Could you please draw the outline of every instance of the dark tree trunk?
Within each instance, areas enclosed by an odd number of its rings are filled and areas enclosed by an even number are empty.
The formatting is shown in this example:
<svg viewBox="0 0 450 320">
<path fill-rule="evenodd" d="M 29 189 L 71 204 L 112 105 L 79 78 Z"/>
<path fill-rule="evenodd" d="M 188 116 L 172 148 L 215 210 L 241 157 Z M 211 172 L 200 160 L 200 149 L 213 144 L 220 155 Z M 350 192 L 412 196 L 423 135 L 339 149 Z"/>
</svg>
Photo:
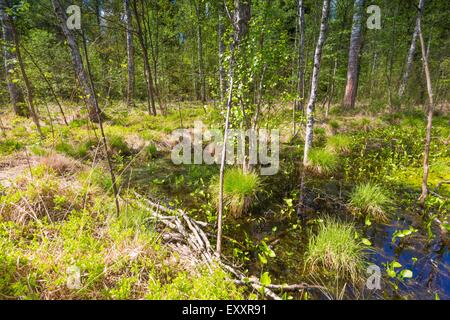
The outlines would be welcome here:
<svg viewBox="0 0 450 320">
<path fill-rule="evenodd" d="M 16 31 L 14 23 L 12 19 L 7 14 L 7 19 L 9 19 L 10 24 L 12 31 L 14 44 L 15 46 L 15 51 L 17 59 L 21 73 L 25 86 L 26 97 L 27 99 L 28 110 L 36 126 L 36 128 L 41 137 L 45 137 L 41 129 L 39 117 L 36 109 L 34 105 L 33 89 L 26 72 L 24 62 L 22 58 L 20 46 L 20 42 L 18 33 Z"/>
<path fill-rule="evenodd" d="M 155 91 L 154 88 L 153 80 L 147 46 L 145 42 L 142 28 L 141 23 L 137 9 L 137 2 L 138 1 L 134 0 L 133 5 L 133 10 L 136 21 L 137 29 L 137 34 L 141 47 L 143 53 L 144 67 L 145 74 L 147 86 L 147 99 L 149 114 L 156 115 L 155 99 L 154 94 Z"/>
<path fill-rule="evenodd" d="M 7 5 L 6 0 L 0 0 L 0 16 L 1 24 L 3 28 L 3 50 L 4 64 L 6 73 L 6 77 L 7 85 L 10 96 L 10 100 L 14 111 L 16 115 L 21 116 L 28 116 L 27 111 L 25 104 L 23 93 L 19 86 L 18 86 L 14 80 L 17 75 L 15 75 L 15 61 L 18 61 L 14 46 L 13 31 L 10 19 L 5 10 L 8 6 Z"/>
<path fill-rule="evenodd" d="M 360 55 L 362 39 L 362 16 L 363 12 L 364 0 L 355 0 L 354 8 L 353 23 L 350 43 L 348 63 L 347 78 L 347 82 L 346 86 L 344 99 L 343 104 L 345 108 L 353 108 L 355 104 L 357 94 L 358 86 L 359 67 Z"/>
<path fill-rule="evenodd" d="M 94 93 L 89 83 L 89 80 L 84 68 L 82 58 L 74 35 L 68 28 L 66 24 L 67 18 L 65 11 L 58 0 L 52 0 L 53 7 L 56 15 L 60 23 L 61 28 L 65 36 L 71 52 L 72 60 L 75 70 L 77 79 L 85 92 L 89 118 L 92 122 L 98 122 L 98 119 L 103 117 L 103 113 L 99 110 L 99 115 L 97 115 L 96 109 L 96 105 Z"/>
</svg>

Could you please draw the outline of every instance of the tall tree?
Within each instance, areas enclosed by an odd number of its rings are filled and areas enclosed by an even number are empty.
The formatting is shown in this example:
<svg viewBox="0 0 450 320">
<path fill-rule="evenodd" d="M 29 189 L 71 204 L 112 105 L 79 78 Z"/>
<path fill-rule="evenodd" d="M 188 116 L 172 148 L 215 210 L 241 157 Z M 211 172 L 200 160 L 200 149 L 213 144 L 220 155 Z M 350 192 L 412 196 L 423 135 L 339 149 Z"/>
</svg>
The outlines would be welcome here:
<svg viewBox="0 0 450 320">
<path fill-rule="evenodd" d="M 304 6 L 304 0 L 298 0 L 297 10 L 298 12 L 298 21 L 299 35 L 300 35 L 299 39 L 298 56 L 298 66 L 297 93 L 299 98 L 296 102 L 296 109 L 299 110 L 303 109 L 304 89 L 304 85 L 305 81 L 304 76 L 304 61 L 305 39 L 305 29 Z"/>
<path fill-rule="evenodd" d="M 223 200 L 223 192 L 224 176 L 226 153 L 226 148 L 228 136 L 230 117 L 233 99 L 234 74 L 235 58 L 236 51 L 238 50 L 243 39 L 248 34 L 249 23 L 251 16 L 251 0 L 234 0 L 234 13 L 232 19 L 232 24 L 234 31 L 233 36 L 233 40 L 230 46 L 230 63 L 228 76 L 229 80 L 227 104 L 227 109 L 224 132 L 224 138 L 221 155 L 221 159 L 219 179 L 219 195 L 218 218 L 217 224 L 218 224 L 217 236 L 216 253 L 220 257 L 222 245 L 221 246 L 222 234 Z"/>
<path fill-rule="evenodd" d="M 200 85 L 200 100 L 204 103 L 206 100 L 206 82 L 204 66 L 203 45 L 203 36 L 202 29 L 203 19 L 202 0 L 193 0 L 193 4 L 195 9 L 197 21 L 197 46 L 198 68 L 198 73 Z"/>
<path fill-rule="evenodd" d="M 138 12 L 138 7 L 137 0 L 133 0 L 133 11 L 136 22 L 137 30 L 136 29 L 138 39 L 140 44 L 143 55 L 144 67 L 145 74 L 147 87 L 147 100 L 149 113 L 156 116 L 155 97 L 155 93 L 153 79 L 151 70 L 149 57 L 147 45 L 144 39 L 143 28 Z M 143 2 L 140 3 L 143 5 Z"/>
<path fill-rule="evenodd" d="M 406 89 L 412 66 L 416 49 L 416 45 L 417 39 L 419 32 L 419 27 L 421 18 L 425 3 L 425 0 L 419 0 L 419 7 L 416 19 L 415 27 L 412 38 L 406 61 L 404 72 L 399 88 L 398 95 L 401 99 Z"/>
<path fill-rule="evenodd" d="M 347 82 L 345 90 L 343 105 L 347 108 L 353 108 L 355 104 L 357 94 L 358 86 L 360 55 L 362 39 L 362 18 L 363 12 L 364 0 L 355 0 L 354 7 L 353 23 L 352 28 L 349 51 L 348 65 L 347 74 Z"/>
<path fill-rule="evenodd" d="M 317 43 L 315 50 L 314 59 L 314 63 L 311 82 L 311 88 L 310 95 L 306 110 L 306 116 L 307 120 L 305 137 L 304 152 L 303 164 L 306 166 L 308 163 L 308 157 L 309 151 L 312 145 L 313 138 L 314 116 L 314 111 L 315 105 L 317 98 L 317 94 L 319 75 L 323 46 L 325 42 L 327 34 L 328 24 L 328 19 L 330 4 L 330 0 L 324 0 L 323 3 L 319 37 Z"/>
<path fill-rule="evenodd" d="M 126 32 L 127 54 L 127 105 L 129 106 L 133 105 L 134 94 L 135 82 L 135 75 L 134 52 L 133 36 L 132 23 L 132 18 L 130 4 L 130 0 L 124 0 L 124 8 L 126 24 Z"/>
<path fill-rule="evenodd" d="M 21 116 L 27 116 L 27 112 L 22 91 L 15 80 L 15 62 L 18 61 L 14 47 L 13 30 L 10 18 L 6 12 L 9 7 L 6 0 L 0 0 L 0 19 L 3 31 L 2 40 L 3 38 L 3 54 L 7 85 L 10 97 L 11 104 L 16 115 Z"/>
<path fill-rule="evenodd" d="M 34 101 L 33 88 L 29 79 L 26 71 L 24 62 L 22 58 L 21 51 L 19 36 L 16 30 L 14 23 L 9 16 L 11 27 L 12 27 L 13 37 L 15 47 L 14 50 L 15 50 L 19 66 L 24 83 L 25 87 L 26 97 L 27 102 L 28 110 L 36 126 L 37 130 L 41 137 L 45 137 L 41 129 L 39 117 L 36 109 L 34 105 Z"/>
<path fill-rule="evenodd" d="M 224 101 L 225 95 L 227 90 L 226 79 L 226 73 L 224 65 L 225 44 L 224 43 L 224 27 L 223 18 L 224 4 L 221 2 L 219 2 L 218 15 L 219 13 L 218 22 L 218 53 L 219 75 L 220 97 L 221 101 Z"/>
<path fill-rule="evenodd" d="M 429 158 L 431 139 L 431 135 L 433 115 L 434 106 L 433 93 L 430 72 L 428 62 L 428 54 L 425 45 L 422 32 L 421 24 L 421 20 L 419 17 L 418 28 L 418 34 L 421 47 L 422 56 L 422 60 L 424 68 L 426 82 L 428 95 L 429 100 L 427 108 L 427 119 L 426 136 L 424 152 L 423 174 L 422 187 L 422 192 L 419 198 L 420 203 L 423 205 L 425 201 L 428 194 L 428 188 L 427 186 L 429 170 Z"/>
<path fill-rule="evenodd" d="M 95 94 L 90 84 L 88 76 L 84 68 L 82 59 L 77 42 L 75 36 L 72 32 L 67 26 L 67 16 L 63 7 L 59 0 L 52 0 L 52 4 L 54 9 L 55 14 L 59 21 L 62 30 L 66 38 L 70 51 L 73 63 L 77 78 L 80 84 L 84 91 L 86 98 L 86 102 L 88 110 L 89 118 L 92 122 L 98 122 L 99 118 L 103 118 L 103 114 L 100 109 L 98 115 L 96 108 L 96 99 Z"/>
</svg>

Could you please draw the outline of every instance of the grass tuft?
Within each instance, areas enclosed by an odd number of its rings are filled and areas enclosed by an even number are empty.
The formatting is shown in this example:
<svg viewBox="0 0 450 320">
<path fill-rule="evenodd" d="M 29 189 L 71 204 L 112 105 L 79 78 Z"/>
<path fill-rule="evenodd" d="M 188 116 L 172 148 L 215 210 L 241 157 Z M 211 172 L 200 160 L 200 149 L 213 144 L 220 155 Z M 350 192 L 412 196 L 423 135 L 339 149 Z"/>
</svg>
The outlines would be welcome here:
<svg viewBox="0 0 450 320">
<path fill-rule="evenodd" d="M 359 240 L 355 239 L 355 234 L 356 230 L 352 224 L 341 223 L 331 218 L 327 218 L 320 226 L 317 235 L 311 237 L 308 246 L 305 257 L 305 265 L 310 273 L 321 272 L 329 273 L 333 277 L 346 279 L 355 283 L 361 278 L 365 263 L 365 246 Z"/>
<path fill-rule="evenodd" d="M 231 213 L 234 217 L 238 217 L 247 211 L 250 206 L 251 202 L 261 188 L 261 180 L 259 176 L 252 172 L 244 174 L 240 168 L 233 168 L 226 171 L 224 175 L 224 187 L 223 191 L 224 200 L 224 204 L 229 207 Z M 219 185 L 219 179 L 218 177 L 211 183 L 211 193 L 213 194 L 214 200 L 218 205 Z"/>
<path fill-rule="evenodd" d="M 308 167 L 319 173 L 329 174 L 333 172 L 337 169 L 338 165 L 338 156 L 333 153 L 325 149 L 312 149 L 309 154 Z"/>
<path fill-rule="evenodd" d="M 326 145 L 326 149 L 331 152 L 338 153 L 344 152 L 348 152 L 350 149 L 351 140 L 350 137 L 343 135 L 336 135 L 328 137 Z"/>
<path fill-rule="evenodd" d="M 387 217 L 385 212 L 386 208 L 391 201 L 384 190 L 379 185 L 368 182 L 368 183 L 358 185 L 353 191 L 350 196 L 350 204 L 354 212 L 358 214 L 362 213 L 371 216 L 378 221 L 385 221 Z"/>
</svg>

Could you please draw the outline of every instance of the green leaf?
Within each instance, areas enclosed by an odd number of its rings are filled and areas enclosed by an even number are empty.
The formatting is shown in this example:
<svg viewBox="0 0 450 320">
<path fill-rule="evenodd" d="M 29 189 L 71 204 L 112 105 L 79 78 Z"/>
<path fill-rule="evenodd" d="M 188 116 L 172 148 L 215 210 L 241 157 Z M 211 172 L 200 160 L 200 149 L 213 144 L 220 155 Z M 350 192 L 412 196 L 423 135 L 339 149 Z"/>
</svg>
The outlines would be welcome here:
<svg viewBox="0 0 450 320">
<path fill-rule="evenodd" d="M 270 285 L 271 283 L 271 279 L 268 272 L 264 272 L 261 277 L 260 280 L 261 284 L 264 286 Z"/>
<path fill-rule="evenodd" d="M 399 268 L 403 266 L 399 263 L 400 262 L 395 261 L 394 262 L 393 261 L 391 265 L 392 267 L 393 268 Z"/>
<path fill-rule="evenodd" d="M 387 273 L 389 277 L 393 278 L 396 277 L 396 272 L 392 269 L 387 269 Z"/>
<path fill-rule="evenodd" d="M 371 241 L 366 238 L 362 238 L 362 243 L 368 246 L 371 246 L 372 245 Z"/>
<path fill-rule="evenodd" d="M 412 271 L 408 269 L 405 269 L 401 271 L 399 275 L 402 278 L 411 278 L 413 277 L 413 273 Z"/>
<path fill-rule="evenodd" d="M 258 257 L 261 263 L 263 264 L 267 264 L 267 258 L 263 255 L 259 253 L 258 252 Z"/>
</svg>

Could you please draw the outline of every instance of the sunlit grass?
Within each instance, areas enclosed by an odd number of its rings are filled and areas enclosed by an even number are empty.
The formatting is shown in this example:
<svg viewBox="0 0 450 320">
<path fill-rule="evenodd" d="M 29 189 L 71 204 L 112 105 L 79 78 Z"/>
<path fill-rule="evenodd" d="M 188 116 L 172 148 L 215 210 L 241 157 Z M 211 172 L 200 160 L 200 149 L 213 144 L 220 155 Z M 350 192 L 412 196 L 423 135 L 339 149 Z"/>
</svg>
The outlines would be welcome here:
<svg viewBox="0 0 450 320">
<path fill-rule="evenodd" d="M 350 204 L 353 209 L 353 211 L 359 214 L 364 214 L 369 215 L 379 221 L 386 220 L 386 207 L 390 204 L 391 200 L 387 194 L 387 192 L 379 185 L 368 182 L 368 183 L 357 185 L 350 195 Z"/>
<path fill-rule="evenodd" d="M 350 149 L 351 139 L 349 136 L 341 135 L 335 135 L 327 138 L 326 147 L 327 150 L 333 152 L 339 153 L 342 152 L 348 152 Z"/>
<path fill-rule="evenodd" d="M 241 215 L 246 212 L 250 205 L 252 200 L 261 189 L 261 180 L 259 176 L 253 172 L 245 173 L 244 174 L 240 168 L 233 168 L 226 171 L 224 175 L 224 179 L 223 194 L 224 204 L 228 206 L 231 214 L 236 217 Z M 218 205 L 219 185 L 219 179 L 217 176 L 211 184 L 211 191 L 215 201 Z"/>
<path fill-rule="evenodd" d="M 339 222 L 331 218 L 327 218 L 324 222 L 320 224 L 318 233 L 310 238 L 307 250 L 305 256 L 305 265 L 310 273 L 323 272 L 330 274 L 334 277 L 351 280 L 353 282 L 357 282 L 361 275 L 365 264 L 365 247 L 355 236 L 356 231 L 353 225 Z"/>
<path fill-rule="evenodd" d="M 337 155 L 325 149 L 312 149 L 309 154 L 308 161 L 308 167 L 319 173 L 329 174 L 333 172 L 337 169 L 339 163 Z"/>
</svg>

